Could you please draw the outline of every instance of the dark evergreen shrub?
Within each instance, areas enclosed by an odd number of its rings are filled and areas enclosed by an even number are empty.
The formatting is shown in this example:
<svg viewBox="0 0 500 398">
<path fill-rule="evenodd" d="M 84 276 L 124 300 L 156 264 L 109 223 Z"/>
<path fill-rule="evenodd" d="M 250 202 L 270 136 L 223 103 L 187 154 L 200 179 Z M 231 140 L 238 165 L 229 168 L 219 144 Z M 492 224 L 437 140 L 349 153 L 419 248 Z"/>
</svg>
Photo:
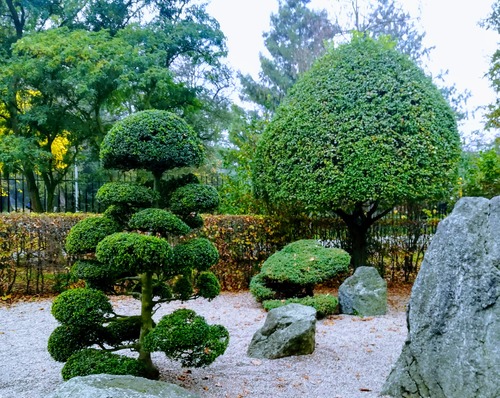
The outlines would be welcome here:
<svg viewBox="0 0 500 398">
<path fill-rule="evenodd" d="M 49 353 L 53 359 L 59 362 L 66 362 L 72 354 L 99 341 L 99 332 L 103 332 L 101 328 L 95 327 L 91 329 L 86 327 L 76 327 L 68 325 L 60 325 L 50 335 L 48 342 L 48 349 Z"/>
<path fill-rule="evenodd" d="M 147 370 L 144 364 L 135 359 L 100 350 L 90 348 L 78 351 L 69 357 L 62 370 L 62 376 L 64 380 L 68 380 L 74 377 L 81 376 L 85 376 L 93 374 L 129 375 L 140 377 L 147 377 Z"/>
<path fill-rule="evenodd" d="M 137 230 L 165 236 L 172 235 L 177 236 L 184 235 L 190 232 L 191 228 L 178 217 L 169 211 L 153 208 L 148 208 L 133 214 L 129 222 L 129 228 Z"/>
<path fill-rule="evenodd" d="M 181 275 L 176 281 L 173 287 L 173 292 L 176 298 L 182 301 L 188 301 L 192 296 L 194 291 L 192 282 L 191 278 L 185 275 Z"/>
<path fill-rule="evenodd" d="M 161 269 L 171 261 L 172 257 L 172 251 L 167 241 L 157 237 L 131 233 L 122 232 L 110 235 L 101 241 L 97 247 L 96 254 L 97 259 L 102 263 L 107 265 L 112 272 L 129 272 L 140 273 L 148 271 L 154 272 Z"/>
<path fill-rule="evenodd" d="M 90 217 L 80 221 L 72 227 L 66 239 L 65 248 L 68 254 L 76 255 L 95 252 L 98 243 L 109 234 L 119 231 L 119 225 L 111 219 L 106 217 Z"/>
<path fill-rule="evenodd" d="M 105 329 L 106 343 L 112 346 L 119 345 L 124 342 L 129 342 L 135 341 L 139 338 L 141 326 L 142 321 L 140 316 L 132 316 L 128 317 L 119 318 L 115 319 L 108 324 Z"/>
<path fill-rule="evenodd" d="M 140 208 L 150 207 L 154 201 L 158 199 L 159 195 L 154 191 L 142 185 L 129 182 L 111 182 L 103 185 L 97 192 L 96 199 L 106 207 L 113 205 L 120 206 L 120 210 L 123 210 L 123 207 Z"/>
<path fill-rule="evenodd" d="M 85 288 L 79 288 L 66 291 L 57 296 L 52 305 L 51 313 L 60 323 L 81 328 L 91 328 L 98 327 L 103 324 L 107 316 L 113 312 L 111 303 L 106 295 L 102 292 L 98 290 Z"/>
<path fill-rule="evenodd" d="M 219 254 L 214 244 L 207 239 L 203 238 L 195 238 L 183 243 L 176 245 L 173 250 L 174 258 L 174 262 L 178 270 L 189 269 L 195 268 L 200 271 L 205 271 L 218 262 L 219 258 Z"/>
<path fill-rule="evenodd" d="M 219 295 L 221 288 L 220 283 L 216 276 L 211 272 L 206 271 L 199 274 L 197 278 L 198 295 L 202 297 L 206 298 L 210 300 L 214 298 Z"/>
<path fill-rule="evenodd" d="M 170 204 L 170 208 L 175 214 L 185 215 L 198 212 L 201 213 L 215 210 L 219 204 L 219 196 L 217 190 L 212 186 L 200 184 L 188 184 L 181 187 L 174 192 L 171 198 Z"/>
<path fill-rule="evenodd" d="M 101 146 L 100 156 L 105 168 L 115 168 L 124 170 L 137 169 L 146 169 L 158 174 L 170 169 L 188 166 L 199 166 L 203 160 L 204 150 L 201 142 L 194 131 L 187 125 L 185 121 L 170 112 L 158 110 L 147 110 L 130 115 L 116 123 L 105 137 Z"/>
<path fill-rule="evenodd" d="M 149 352 L 160 351 L 164 352 L 169 358 L 180 361 L 183 367 L 201 367 L 209 365 L 220 355 L 224 352 L 227 347 L 229 340 L 229 335 L 226 329 L 220 325 L 208 325 L 203 317 L 197 315 L 194 311 L 187 309 L 175 310 L 172 314 L 163 317 L 153 331 L 146 336 L 145 341 L 145 347 Z"/>
<path fill-rule="evenodd" d="M 84 280 L 86 283 L 86 287 L 100 290 L 108 292 L 113 290 L 112 288 L 118 276 L 122 274 L 121 272 L 113 272 L 104 264 L 97 261 L 89 260 L 77 260 L 71 268 L 71 273 L 74 278 Z"/>
</svg>

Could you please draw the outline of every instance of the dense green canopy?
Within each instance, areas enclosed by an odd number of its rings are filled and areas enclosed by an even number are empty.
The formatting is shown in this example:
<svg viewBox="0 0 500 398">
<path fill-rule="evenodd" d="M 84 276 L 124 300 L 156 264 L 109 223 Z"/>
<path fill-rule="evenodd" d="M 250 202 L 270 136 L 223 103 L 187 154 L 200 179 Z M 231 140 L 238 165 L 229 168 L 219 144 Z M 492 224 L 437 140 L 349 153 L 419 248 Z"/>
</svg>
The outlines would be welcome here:
<svg viewBox="0 0 500 398">
<path fill-rule="evenodd" d="M 165 171 L 179 167 L 192 166 L 200 166 L 204 153 L 202 142 L 191 128 L 180 118 L 171 112 L 156 110 L 149 110 L 135 113 L 116 123 L 106 136 L 101 146 L 100 156 L 105 168 L 113 168 L 125 170 L 136 169 L 144 169 L 160 175 Z"/>
<path fill-rule="evenodd" d="M 454 113 L 432 81 L 407 57 L 394 50 L 392 43 L 385 39 L 375 40 L 356 35 L 351 42 L 331 50 L 314 64 L 312 68 L 299 79 L 267 128 L 258 146 L 254 179 L 258 191 L 272 204 L 295 204 L 310 210 L 320 211 L 341 209 L 349 213 L 356 207 L 377 203 L 389 207 L 404 201 L 442 197 L 447 193 L 455 172 L 460 150 L 460 143 Z"/>
</svg>

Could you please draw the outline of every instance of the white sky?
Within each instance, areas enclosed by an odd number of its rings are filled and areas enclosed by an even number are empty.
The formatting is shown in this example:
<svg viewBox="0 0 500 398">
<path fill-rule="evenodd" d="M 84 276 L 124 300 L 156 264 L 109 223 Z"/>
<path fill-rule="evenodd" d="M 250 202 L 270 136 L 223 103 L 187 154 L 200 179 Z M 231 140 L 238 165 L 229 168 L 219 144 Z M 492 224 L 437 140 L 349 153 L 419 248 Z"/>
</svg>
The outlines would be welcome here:
<svg viewBox="0 0 500 398">
<path fill-rule="evenodd" d="M 484 76 L 488 69 L 490 57 L 499 46 L 500 38 L 495 32 L 488 31 L 478 26 L 478 22 L 487 16 L 494 0 L 399 0 L 416 17 L 420 16 L 420 24 L 426 32 L 426 46 L 435 46 L 431 54 L 429 68 L 433 73 L 448 70 L 447 83 L 455 83 L 460 90 L 468 90 L 473 94 L 468 103 L 468 108 L 471 112 L 478 107 L 487 105 L 494 102 L 495 94 L 489 85 L 489 81 Z M 209 13 L 219 21 L 222 31 L 227 35 L 229 52 L 228 61 L 235 70 L 250 74 L 257 78 L 260 67 L 259 53 L 265 51 L 262 37 L 262 33 L 269 30 L 269 15 L 278 9 L 278 0 L 211 0 L 207 8 Z M 467 133 L 474 130 L 482 130 L 482 116 L 480 112 L 462 127 L 462 131 Z M 339 5 L 339 0 L 312 0 L 311 4 L 312 8 L 325 8 L 330 12 Z M 500 133 L 496 132 L 485 133 L 490 141 Z"/>
</svg>

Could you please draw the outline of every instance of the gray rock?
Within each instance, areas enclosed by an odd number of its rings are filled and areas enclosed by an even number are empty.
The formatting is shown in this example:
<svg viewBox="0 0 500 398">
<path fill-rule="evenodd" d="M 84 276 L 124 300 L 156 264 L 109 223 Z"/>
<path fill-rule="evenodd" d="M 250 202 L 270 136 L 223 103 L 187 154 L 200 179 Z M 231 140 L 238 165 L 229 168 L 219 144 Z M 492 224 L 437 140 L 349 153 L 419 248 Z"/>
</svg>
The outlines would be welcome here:
<svg viewBox="0 0 500 398">
<path fill-rule="evenodd" d="M 387 311 L 387 285 L 385 280 L 381 278 L 378 272 L 375 268 L 362 266 L 357 268 L 354 274 L 343 282 L 338 291 L 340 312 L 344 314 L 366 316 L 384 315 Z"/>
<path fill-rule="evenodd" d="M 460 200 L 450 216 L 441 222 L 425 256 L 422 266 L 412 290 L 408 315 L 408 337 L 401 354 L 383 387 L 383 393 L 394 397 L 471 398 L 496 398 L 500 397 L 500 226 L 500 196 L 489 201 L 483 198 L 465 198 Z"/>
<path fill-rule="evenodd" d="M 53 394 L 50 398 L 200 398 L 200 396 L 190 392 L 181 387 L 173 384 L 145 379 L 140 377 L 111 375 L 99 374 L 73 378 L 62 384 Z"/>
<path fill-rule="evenodd" d="M 259 358 L 275 359 L 290 356 L 313 354 L 315 347 L 316 315 L 316 310 L 312 307 L 299 304 L 289 304 L 285 306 L 273 309 L 269 312 L 263 327 L 255 333 L 250 344 L 247 352 L 250 357 Z"/>
</svg>

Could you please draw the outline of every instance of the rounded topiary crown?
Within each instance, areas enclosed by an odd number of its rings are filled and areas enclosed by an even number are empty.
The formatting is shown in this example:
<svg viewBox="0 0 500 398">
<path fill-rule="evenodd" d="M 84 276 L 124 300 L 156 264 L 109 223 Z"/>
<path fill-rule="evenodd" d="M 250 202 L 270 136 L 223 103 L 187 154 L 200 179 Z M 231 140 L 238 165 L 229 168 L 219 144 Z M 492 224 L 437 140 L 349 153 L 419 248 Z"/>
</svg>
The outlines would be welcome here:
<svg viewBox="0 0 500 398">
<path fill-rule="evenodd" d="M 157 110 L 148 110 L 133 114 L 116 123 L 105 137 L 101 145 L 100 156 L 104 167 L 126 170 L 135 169 L 144 169 L 160 175 L 165 171 L 179 167 L 199 166 L 203 159 L 203 146 L 201 141 L 193 130 L 180 118 L 170 112 Z"/>
</svg>

